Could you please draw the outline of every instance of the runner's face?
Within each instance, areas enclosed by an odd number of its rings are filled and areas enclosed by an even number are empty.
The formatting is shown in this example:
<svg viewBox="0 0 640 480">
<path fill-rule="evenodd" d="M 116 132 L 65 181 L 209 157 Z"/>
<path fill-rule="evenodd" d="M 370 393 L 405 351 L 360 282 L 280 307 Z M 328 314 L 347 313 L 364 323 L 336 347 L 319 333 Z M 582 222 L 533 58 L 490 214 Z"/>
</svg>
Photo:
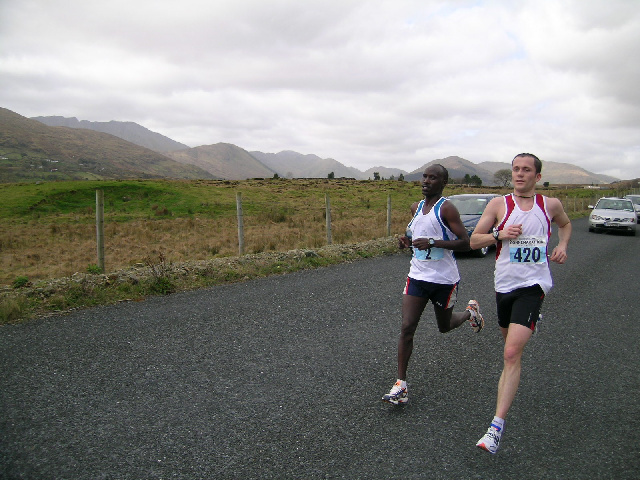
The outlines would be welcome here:
<svg viewBox="0 0 640 480">
<path fill-rule="evenodd" d="M 516 191 L 521 192 L 528 192 L 534 189 L 536 183 L 540 180 L 541 176 L 539 173 L 536 173 L 534 161 L 531 157 L 526 156 L 524 157 L 518 157 L 513 160 L 512 167 L 512 182 Z"/>
<path fill-rule="evenodd" d="M 423 173 L 422 184 L 422 192 L 425 197 L 440 196 L 443 190 L 445 185 L 441 168 L 435 167 L 427 167 Z"/>
</svg>

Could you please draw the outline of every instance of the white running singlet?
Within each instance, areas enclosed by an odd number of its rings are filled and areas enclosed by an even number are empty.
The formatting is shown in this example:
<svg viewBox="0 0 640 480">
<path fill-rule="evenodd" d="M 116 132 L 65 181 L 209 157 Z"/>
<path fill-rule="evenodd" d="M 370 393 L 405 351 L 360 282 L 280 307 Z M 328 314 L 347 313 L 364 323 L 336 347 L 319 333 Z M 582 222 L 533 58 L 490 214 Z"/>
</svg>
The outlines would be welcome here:
<svg viewBox="0 0 640 480">
<path fill-rule="evenodd" d="M 452 285 L 458 283 L 460 279 L 456 261 L 452 250 L 433 247 L 429 250 L 422 250 L 414 248 L 408 277 L 418 280 L 441 284 Z M 425 201 L 420 202 L 413 218 L 408 226 L 412 233 L 412 238 L 432 238 L 436 240 L 454 240 L 458 237 L 445 225 L 441 217 L 440 208 L 447 198 L 441 197 L 426 215 L 422 212 Z"/>
<path fill-rule="evenodd" d="M 499 242 L 496 248 L 495 281 L 495 291 L 501 293 L 507 293 L 519 288 L 532 286 L 539 284 L 545 294 L 552 288 L 552 278 L 548 263 L 548 254 L 547 249 L 551 233 L 551 222 L 546 205 L 546 196 L 535 194 L 532 208 L 528 211 L 522 211 L 514 200 L 513 193 L 503 196 L 507 213 L 496 228 L 500 231 L 513 224 L 522 224 L 522 234 L 516 239 L 506 239 Z"/>
</svg>

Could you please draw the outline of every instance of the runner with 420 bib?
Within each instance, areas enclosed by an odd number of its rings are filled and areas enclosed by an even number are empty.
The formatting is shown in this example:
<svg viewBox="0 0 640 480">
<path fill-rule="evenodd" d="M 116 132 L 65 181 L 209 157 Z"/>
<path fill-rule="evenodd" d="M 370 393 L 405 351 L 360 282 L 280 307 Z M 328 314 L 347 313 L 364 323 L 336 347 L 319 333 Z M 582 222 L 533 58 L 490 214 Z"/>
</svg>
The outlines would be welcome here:
<svg viewBox="0 0 640 480">
<path fill-rule="evenodd" d="M 498 321 L 504 341 L 504 366 L 499 382 L 495 416 L 486 434 L 477 442 L 477 446 L 494 454 L 498 451 L 503 432 L 505 419 L 515 396 L 520 380 L 522 352 L 535 330 L 544 297 L 553 286 L 548 261 L 564 264 L 568 256 L 566 252 L 571 233 L 571 224 L 559 200 L 535 193 L 535 185 L 541 178 L 542 163 L 534 154 L 524 153 L 516 156 L 512 162 L 513 193 L 490 201 L 471 236 L 470 245 L 473 250 L 496 243 L 495 285 Z M 547 249 L 551 235 L 551 223 L 557 223 L 559 242 L 549 257 Z"/>
</svg>

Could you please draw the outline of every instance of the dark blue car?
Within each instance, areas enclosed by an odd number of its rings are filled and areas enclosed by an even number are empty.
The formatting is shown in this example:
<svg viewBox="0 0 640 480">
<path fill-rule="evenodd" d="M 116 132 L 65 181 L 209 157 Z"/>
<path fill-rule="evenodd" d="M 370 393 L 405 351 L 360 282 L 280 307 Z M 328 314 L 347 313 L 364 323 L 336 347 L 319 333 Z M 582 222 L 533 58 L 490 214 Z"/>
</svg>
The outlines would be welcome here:
<svg viewBox="0 0 640 480">
<path fill-rule="evenodd" d="M 460 214 L 462 221 L 470 237 L 489 201 L 494 198 L 500 196 L 496 194 L 461 194 L 447 197 L 456 207 Z M 489 246 L 469 252 L 474 256 L 483 257 L 488 253 Z"/>
</svg>

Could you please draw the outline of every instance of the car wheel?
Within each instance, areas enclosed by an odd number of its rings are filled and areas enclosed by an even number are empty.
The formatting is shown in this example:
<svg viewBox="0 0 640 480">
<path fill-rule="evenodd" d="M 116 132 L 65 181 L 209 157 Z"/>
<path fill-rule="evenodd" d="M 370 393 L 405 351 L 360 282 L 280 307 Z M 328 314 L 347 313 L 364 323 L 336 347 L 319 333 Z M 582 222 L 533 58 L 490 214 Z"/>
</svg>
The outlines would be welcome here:
<svg viewBox="0 0 640 480">
<path fill-rule="evenodd" d="M 475 257 L 482 258 L 486 256 L 488 252 L 489 248 L 489 246 L 488 246 L 475 250 L 472 251 L 472 255 Z"/>
</svg>

